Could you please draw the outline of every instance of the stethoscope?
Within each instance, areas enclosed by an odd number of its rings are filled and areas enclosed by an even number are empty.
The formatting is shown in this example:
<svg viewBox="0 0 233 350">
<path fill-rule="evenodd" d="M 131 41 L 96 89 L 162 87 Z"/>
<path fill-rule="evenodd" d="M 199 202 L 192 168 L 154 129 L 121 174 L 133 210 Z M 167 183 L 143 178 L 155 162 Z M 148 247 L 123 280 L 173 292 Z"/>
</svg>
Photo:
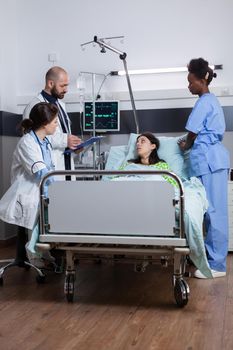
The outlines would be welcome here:
<svg viewBox="0 0 233 350">
<path fill-rule="evenodd" d="M 44 161 L 44 163 L 48 169 L 49 170 L 54 170 L 55 168 L 55 166 L 53 162 L 52 161 L 51 152 L 50 155 L 50 166 L 48 166 L 45 162 L 44 152 L 42 146 L 41 147 L 41 142 L 38 137 L 35 131 L 33 129 L 32 131 L 41 150 L 42 156 L 42 157 Z M 53 150 L 53 148 L 50 142 L 46 136 L 45 139 L 47 143 L 47 145 L 49 145 Z M 34 162 L 33 166 L 35 164 Z"/>
</svg>

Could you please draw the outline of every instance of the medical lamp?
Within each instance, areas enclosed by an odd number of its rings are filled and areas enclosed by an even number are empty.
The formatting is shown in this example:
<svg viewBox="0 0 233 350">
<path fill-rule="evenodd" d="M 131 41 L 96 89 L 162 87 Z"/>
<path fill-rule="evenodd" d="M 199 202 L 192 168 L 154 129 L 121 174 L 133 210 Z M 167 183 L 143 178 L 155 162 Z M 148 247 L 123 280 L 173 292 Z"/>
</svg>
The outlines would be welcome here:
<svg viewBox="0 0 233 350">
<path fill-rule="evenodd" d="M 124 71 L 126 76 L 131 103 L 133 111 L 134 119 L 136 127 L 136 132 L 138 135 L 139 131 L 139 127 L 138 120 L 133 93 L 129 76 L 128 71 L 126 59 L 127 54 L 115 48 L 108 44 L 103 40 L 108 39 L 122 38 L 122 35 L 121 37 L 103 38 L 99 38 L 95 35 L 93 41 L 81 44 L 82 49 L 85 45 L 91 44 L 89 43 L 94 43 L 98 44 L 101 49 L 100 53 L 106 53 L 106 49 L 110 50 L 114 52 L 119 55 L 119 57 L 123 62 L 124 67 Z"/>
</svg>

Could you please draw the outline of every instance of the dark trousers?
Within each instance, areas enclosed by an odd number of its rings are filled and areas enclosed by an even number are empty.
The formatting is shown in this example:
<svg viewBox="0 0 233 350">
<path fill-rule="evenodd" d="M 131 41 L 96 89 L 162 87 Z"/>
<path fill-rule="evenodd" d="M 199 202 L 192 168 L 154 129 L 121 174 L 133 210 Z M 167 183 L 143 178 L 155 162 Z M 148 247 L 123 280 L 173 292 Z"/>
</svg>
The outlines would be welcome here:
<svg viewBox="0 0 233 350">
<path fill-rule="evenodd" d="M 16 257 L 15 259 L 19 264 L 24 262 L 27 258 L 26 252 L 25 245 L 27 242 L 27 233 L 26 228 L 19 226 L 18 227 L 17 239 L 16 246 Z"/>
<path fill-rule="evenodd" d="M 65 170 L 71 170 L 71 156 L 70 154 L 66 154 L 65 152 L 64 156 Z M 66 181 L 71 181 L 71 176 L 66 176 Z"/>
</svg>

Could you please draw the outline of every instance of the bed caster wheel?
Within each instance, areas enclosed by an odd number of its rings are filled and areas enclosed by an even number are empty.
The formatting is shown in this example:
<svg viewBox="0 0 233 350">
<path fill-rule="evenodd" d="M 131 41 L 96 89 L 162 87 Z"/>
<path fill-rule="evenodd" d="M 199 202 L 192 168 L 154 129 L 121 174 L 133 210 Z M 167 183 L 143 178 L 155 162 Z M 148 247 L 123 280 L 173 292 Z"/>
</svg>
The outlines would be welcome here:
<svg viewBox="0 0 233 350">
<path fill-rule="evenodd" d="M 75 279 L 74 274 L 71 274 L 67 275 L 65 279 L 64 292 L 66 296 L 67 301 L 69 302 L 73 302 L 74 294 L 74 283 Z"/>
<path fill-rule="evenodd" d="M 43 284 L 45 281 L 46 276 L 44 275 L 37 275 L 36 278 L 37 283 L 39 284 Z"/>
<path fill-rule="evenodd" d="M 134 269 L 135 272 L 142 273 L 146 271 L 145 265 L 144 267 L 143 264 L 135 264 Z"/>
<path fill-rule="evenodd" d="M 4 278 L 0 277 L 0 286 L 3 286 L 3 279 Z"/>
<path fill-rule="evenodd" d="M 183 307 L 186 305 L 187 305 L 189 297 L 189 289 L 188 285 L 185 280 L 181 279 L 177 279 L 175 282 L 174 291 L 174 295 L 176 302 L 179 307 Z"/>
<path fill-rule="evenodd" d="M 139 264 L 135 264 L 134 269 L 135 272 L 141 272 L 142 266 Z"/>
<path fill-rule="evenodd" d="M 168 259 L 164 257 L 162 257 L 161 260 L 161 266 L 167 268 L 168 266 Z"/>
</svg>

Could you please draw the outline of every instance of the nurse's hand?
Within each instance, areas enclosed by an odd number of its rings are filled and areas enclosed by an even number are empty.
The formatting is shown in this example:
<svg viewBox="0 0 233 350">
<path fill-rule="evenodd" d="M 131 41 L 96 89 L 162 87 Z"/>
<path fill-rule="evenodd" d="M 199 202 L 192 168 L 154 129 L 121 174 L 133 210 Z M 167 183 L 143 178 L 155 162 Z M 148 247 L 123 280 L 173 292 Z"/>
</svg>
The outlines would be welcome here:
<svg viewBox="0 0 233 350">
<path fill-rule="evenodd" d="M 189 132 L 187 136 L 179 139 L 177 143 L 182 151 L 185 151 L 191 148 L 192 147 L 195 140 L 197 136 L 198 135 L 192 132 Z"/>
<path fill-rule="evenodd" d="M 181 150 L 184 151 L 186 150 L 186 141 L 182 139 L 177 142 Z"/>
<path fill-rule="evenodd" d="M 70 134 L 69 133 L 67 140 L 67 147 L 73 150 L 74 148 L 75 150 L 77 146 L 81 143 L 81 139 L 78 137 L 74 135 Z"/>
</svg>

